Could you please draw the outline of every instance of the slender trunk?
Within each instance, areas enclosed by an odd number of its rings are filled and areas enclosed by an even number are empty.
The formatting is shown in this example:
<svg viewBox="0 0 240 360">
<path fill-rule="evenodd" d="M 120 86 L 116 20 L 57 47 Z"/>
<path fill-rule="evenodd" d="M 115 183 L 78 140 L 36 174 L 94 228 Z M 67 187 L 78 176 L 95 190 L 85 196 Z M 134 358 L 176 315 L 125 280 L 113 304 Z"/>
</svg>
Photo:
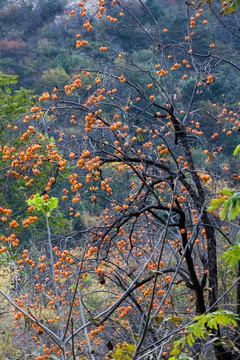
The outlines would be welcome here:
<svg viewBox="0 0 240 360">
<path fill-rule="evenodd" d="M 189 146 L 185 130 L 182 124 L 177 120 L 172 111 L 170 111 L 171 118 L 176 132 L 181 145 L 184 151 L 196 190 L 197 191 L 191 191 L 190 194 L 199 212 L 200 212 L 203 207 L 202 218 L 205 229 L 208 249 L 208 253 L 209 285 L 209 287 L 211 290 L 209 296 L 209 304 L 211 308 L 211 311 L 215 311 L 217 308 L 217 304 L 215 304 L 218 298 L 218 289 L 217 266 L 216 239 L 214 230 L 211 225 L 211 220 L 209 215 L 206 210 L 205 205 L 205 193 L 200 180 L 197 173 L 194 162 L 191 155 L 191 150 Z M 231 360 L 232 358 L 231 351 L 225 349 L 223 345 L 217 341 L 213 344 L 215 355 L 217 360 Z M 219 331 L 217 331 L 215 335 L 220 336 Z M 202 311 L 205 306 L 199 311 L 202 313 L 204 312 Z"/>
<path fill-rule="evenodd" d="M 90 340 L 88 336 L 88 334 L 87 327 L 84 328 L 84 333 L 86 341 L 88 346 L 89 352 L 91 359 L 91 360 L 95 360 L 94 354 L 93 354 Z M 79 289 L 78 289 L 79 305 L 81 314 L 82 324 L 85 325 L 86 323 L 84 314 L 84 310 L 82 304 L 82 296 Z"/>
<path fill-rule="evenodd" d="M 207 212 L 206 209 L 204 209 L 202 217 L 205 227 L 207 242 L 208 263 L 209 277 L 209 289 L 211 289 L 209 292 L 209 303 L 210 307 L 212 307 L 211 311 L 215 311 L 217 309 L 217 305 L 214 305 L 216 302 L 218 298 L 218 288 L 217 269 L 217 265 L 216 244 L 216 239 L 215 235 L 214 230 L 211 226 L 211 221 Z"/>
<path fill-rule="evenodd" d="M 49 222 L 47 213 L 45 213 L 46 222 L 48 235 L 48 240 L 50 256 L 51 265 L 52 271 L 52 275 L 53 279 L 52 280 L 54 285 L 55 293 L 56 298 L 58 315 L 60 319 L 60 337 L 63 341 L 63 323 L 61 307 L 60 303 L 59 298 L 58 288 L 55 275 L 54 262 L 52 246 L 51 238 L 51 234 Z M 65 352 L 63 349 L 63 353 Z"/>
</svg>

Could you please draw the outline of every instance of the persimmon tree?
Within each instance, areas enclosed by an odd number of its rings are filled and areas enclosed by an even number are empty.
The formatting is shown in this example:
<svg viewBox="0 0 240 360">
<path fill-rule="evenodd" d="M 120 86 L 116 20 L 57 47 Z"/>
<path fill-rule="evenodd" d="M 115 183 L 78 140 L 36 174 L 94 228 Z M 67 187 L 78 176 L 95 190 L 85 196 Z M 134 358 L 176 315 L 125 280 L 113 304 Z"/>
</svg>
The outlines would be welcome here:
<svg viewBox="0 0 240 360">
<path fill-rule="evenodd" d="M 1 124 L 7 133 L 2 147 L 3 185 L 1 248 L 1 256 L 6 262 L 10 255 L 18 275 L 12 296 L 0 290 L 1 295 L 13 306 L 16 331 L 24 347 L 32 341 L 36 342 L 37 350 L 32 348 L 32 357 L 36 359 L 155 359 L 168 358 L 177 359 L 200 359 L 202 355 L 221 360 L 239 358 L 238 321 L 234 313 L 239 307 L 239 298 L 235 294 L 238 281 L 223 264 L 218 270 L 217 260 L 227 246 L 237 241 L 236 224 L 221 223 L 218 212 L 208 213 L 207 208 L 211 199 L 227 195 L 221 192 L 223 186 L 236 187 L 238 178 L 233 159 L 229 167 L 227 155 L 234 150 L 239 127 L 239 98 L 216 100 L 220 78 L 230 72 L 237 78 L 240 66 L 236 53 L 225 55 L 223 50 L 213 43 L 208 25 L 209 18 L 230 38 L 239 38 L 234 25 L 228 26 L 219 14 L 219 5 L 210 3 L 176 2 L 169 4 L 185 23 L 178 30 L 170 32 L 157 3 L 149 1 L 100 1 L 96 7 L 86 0 L 78 3 L 78 10 L 71 9 L 65 13 L 73 21 L 77 16 L 86 19 L 82 30 L 76 33 L 76 52 L 89 48 L 101 21 L 106 26 L 95 67 L 73 69 L 73 75 L 55 87 L 51 93 L 44 91 L 29 112 Z M 116 45 L 116 38 L 123 36 L 130 27 L 141 43 L 144 63 Z M 140 16 L 148 19 L 148 28 L 139 20 Z"/>
</svg>

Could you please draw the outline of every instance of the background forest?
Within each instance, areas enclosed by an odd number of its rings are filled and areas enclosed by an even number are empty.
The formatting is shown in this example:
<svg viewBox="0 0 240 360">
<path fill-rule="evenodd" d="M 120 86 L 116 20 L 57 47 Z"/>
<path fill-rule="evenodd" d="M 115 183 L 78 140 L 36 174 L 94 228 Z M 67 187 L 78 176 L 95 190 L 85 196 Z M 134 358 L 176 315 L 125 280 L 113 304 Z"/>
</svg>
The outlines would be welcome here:
<svg viewBox="0 0 240 360">
<path fill-rule="evenodd" d="M 240 30 L 239 1 L 113 0 L 71 2 L 66 0 L 0 0 L 0 227 L 0 241 L 0 359 L 106 360 L 113 359 L 183 359 L 240 360 L 240 265 L 239 224 L 240 203 L 239 184 Z"/>
</svg>

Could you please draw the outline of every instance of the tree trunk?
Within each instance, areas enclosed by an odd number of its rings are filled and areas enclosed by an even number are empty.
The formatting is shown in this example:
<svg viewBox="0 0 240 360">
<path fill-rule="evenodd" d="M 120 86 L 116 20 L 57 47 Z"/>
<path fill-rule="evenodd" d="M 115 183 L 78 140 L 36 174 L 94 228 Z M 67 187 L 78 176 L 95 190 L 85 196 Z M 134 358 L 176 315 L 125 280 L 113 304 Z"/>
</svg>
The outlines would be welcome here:
<svg viewBox="0 0 240 360">
<path fill-rule="evenodd" d="M 217 266 L 216 239 L 214 229 L 212 226 L 210 217 L 205 207 L 205 192 L 197 173 L 194 162 L 191 155 L 191 150 L 187 139 L 186 132 L 183 126 L 176 118 L 173 113 L 173 110 L 169 110 L 169 115 L 170 115 L 178 138 L 185 154 L 195 187 L 196 191 L 192 190 L 190 194 L 200 214 L 202 210 L 202 218 L 203 224 L 205 228 L 208 250 L 207 252 L 208 256 L 209 284 L 209 304 L 212 312 L 216 310 L 217 306 L 216 302 L 218 298 L 218 289 Z M 213 344 L 215 356 L 217 360 L 232 360 L 232 352 L 217 341 Z M 218 330 L 215 335 L 220 336 L 220 332 Z M 201 313 L 205 313 L 202 310 Z"/>
</svg>

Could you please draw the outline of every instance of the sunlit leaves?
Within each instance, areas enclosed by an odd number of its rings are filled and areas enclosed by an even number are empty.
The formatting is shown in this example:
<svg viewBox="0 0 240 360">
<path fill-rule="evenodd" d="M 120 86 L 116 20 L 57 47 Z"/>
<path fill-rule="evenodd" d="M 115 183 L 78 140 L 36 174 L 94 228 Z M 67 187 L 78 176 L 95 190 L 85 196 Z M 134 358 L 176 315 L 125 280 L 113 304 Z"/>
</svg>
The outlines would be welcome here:
<svg viewBox="0 0 240 360">
<path fill-rule="evenodd" d="M 45 201 L 42 196 L 41 197 L 38 193 L 28 200 L 27 201 L 28 205 L 33 205 L 38 211 L 42 211 L 43 213 L 47 213 L 47 214 L 49 217 L 52 211 L 52 210 L 56 208 L 58 204 L 58 200 L 56 197 L 52 197 Z"/>
</svg>

